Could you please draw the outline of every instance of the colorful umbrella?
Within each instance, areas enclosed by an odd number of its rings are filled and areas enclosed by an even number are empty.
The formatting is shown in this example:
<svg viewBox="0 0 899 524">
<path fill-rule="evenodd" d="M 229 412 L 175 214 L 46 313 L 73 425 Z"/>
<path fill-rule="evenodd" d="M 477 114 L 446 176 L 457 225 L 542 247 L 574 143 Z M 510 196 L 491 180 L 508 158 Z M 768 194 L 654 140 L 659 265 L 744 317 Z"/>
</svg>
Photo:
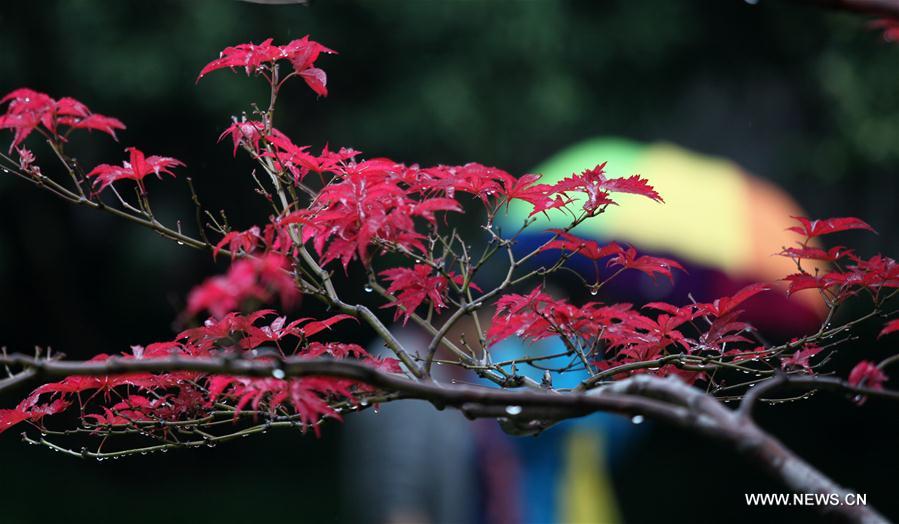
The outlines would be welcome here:
<svg viewBox="0 0 899 524">
<path fill-rule="evenodd" d="M 775 282 L 796 270 L 791 259 L 773 255 L 796 241 L 795 235 L 785 230 L 794 223 L 790 216 L 804 215 L 802 209 L 787 193 L 770 183 L 748 173 L 732 161 L 701 155 L 667 143 L 645 144 L 614 138 L 597 138 L 569 147 L 541 164 L 535 171 L 544 175 L 540 182 L 551 184 L 605 161 L 608 177 L 625 177 L 636 173 L 649 180 L 666 201 L 663 205 L 635 195 L 619 194 L 613 196 L 620 205 L 610 207 L 605 213 L 582 224 L 575 231 L 580 237 L 630 243 L 643 252 L 670 256 L 688 265 L 689 275 L 660 296 L 644 283 L 625 282 L 628 298 L 637 301 L 641 298 L 683 301 L 688 293 L 698 300 L 710 300 L 733 291 L 750 282 Z M 771 293 L 750 308 L 749 315 L 762 328 L 792 336 L 815 325 L 824 310 L 820 298 L 812 294 L 800 294 L 794 299 L 785 297 L 782 293 Z M 529 228 L 533 237 L 522 242 L 527 247 L 540 239 L 539 232 L 568 222 L 560 211 L 550 211 Z M 530 211 L 528 204 L 514 203 L 506 215 L 496 218 L 503 231 L 516 231 Z"/>
</svg>

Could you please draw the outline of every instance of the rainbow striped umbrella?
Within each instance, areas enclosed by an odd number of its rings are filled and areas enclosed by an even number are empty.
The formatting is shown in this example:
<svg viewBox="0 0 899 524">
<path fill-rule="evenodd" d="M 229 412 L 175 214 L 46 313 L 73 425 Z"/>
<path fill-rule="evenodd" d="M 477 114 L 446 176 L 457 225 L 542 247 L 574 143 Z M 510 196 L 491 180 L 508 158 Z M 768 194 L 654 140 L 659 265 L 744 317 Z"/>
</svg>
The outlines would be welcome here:
<svg viewBox="0 0 899 524">
<path fill-rule="evenodd" d="M 683 300 L 689 291 L 697 300 L 709 300 L 732 292 L 749 282 L 775 282 L 796 269 L 791 260 L 773 254 L 796 241 L 795 235 L 785 230 L 794 222 L 790 217 L 804 214 L 798 204 L 780 188 L 748 173 L 732 161 L 701 155 L 667 143 L 646 144 L 615 138 L 598 138 L 574 145 L 550 158 L 535 170 L 543 175 L 541 183 L 553 183 L 605 161 L 608 177 L 625 177 L 636 173 L 648 179 L 665 200 L 663 205 L 635 195 L 615 194 L 619 206 L 610 206 L 605 213 L 582 224 L 575 231 L 580 237 L 630 243 L 643 252 L 672 256 L 688 266 L 689 275 L 679 281 L 667 296 L 649 296 L 653 299 Z M 802 330 L 814 325 L 823 311 L 821 300 L 812 294 L 801 294 L 792 299 L 772 292 L 749 311 L 750 320 L 758 322 L 760 327 L 785 333 Z M 496 218 L 504 231 L 516 230 L 530 211 L 530 205 L 514 202 L 506 215 Z M 560 211 L 554 210 L 548 216 L 538 215 L 538 221 L 528 229 L 535 232 L 568 223 Z M 790 325 L 781 322 L 790 317 Z"/>
</svg>

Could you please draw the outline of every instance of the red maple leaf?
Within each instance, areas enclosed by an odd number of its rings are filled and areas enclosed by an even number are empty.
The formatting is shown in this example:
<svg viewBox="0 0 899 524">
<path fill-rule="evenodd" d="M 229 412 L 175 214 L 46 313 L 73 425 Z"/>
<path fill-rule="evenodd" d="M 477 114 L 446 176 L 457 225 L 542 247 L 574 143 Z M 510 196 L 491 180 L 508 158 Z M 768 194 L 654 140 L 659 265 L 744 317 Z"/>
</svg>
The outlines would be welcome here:
<svg viewBox="0 0 899 524">
<path fill-rule="evenodd" d="M 847 248 L 843 246 L 836 246 L 826 250 L 814 247 L 797 247 L 786 248 L 777 254 L 797 260 L 818 260 L 830 262 L 853 256 L 853 250 Z"/>
<path fill-rule="evenodd" d="M 225 47 L 219 54 L 219 58 L 212 61 L 204 66 L 197 77 L 197 81 L 212 71 L 224 68 L 244 68 L 247 75 L 257 71 L 259 67 L 266 63 L 271 63 L 283 57 L 281 47 L 272 45 L 273 39 L 269 38 L 258 44 L 248 43 Z"/>
<path fill-rule="evenodd" d="M 356 344 L 352 344 L 333 342 L 322 343 L 318 342 L 310 342 L 305 349 L 302 355 L 312 358 L 328 355 L 340 359 L 351 357 L 363 358 L 369 356 L 368 352 L 363 348 Z"/>
<path fill-rule="evenodd" d="M 173 158 L 153 155 L 148 157 L 141 151 L 133 146 L 125 149 L 129 154 L 129 161 L 125 161 L 121 166 L 106 164 L 97 165 L 86 177 L 96 177 L 94 184 L 101 191 L 114 182 L 125 179 L 136 180 L 141 192 L 145 191 L 143 180 L 148 174 L 154 174 L 161 179 L 163 173 L 175 176 L 171 169 L 177 167 L 186 165 L 180 161 Z"/>
<path fill-rule="evenodd" d="M 42 126 L 48 134 L 58 140 L 65 141 L 68 133 L 60 134 L 59 126 L 65 126 L 71 129 L 99 130 L 116 138 L 115 131 L 125 129 L 124 124 L 117 119 L 91 112 L 86 105 L 72 98 L 65 97 L 57 101 L 45 94 L 26 88 L 19 88 L 7 94 L 0 101 L 0 105 L 9 102 L 6 113 L 0 116 L 0 129 L 10 129 L 14 131 L 14 137 L 9 150 L 10 152 L 29 136 L 38 126 Z"/>
<path fill-rule="evenodd" d="M 387 291 L 396 296 L 397 301 L 382 306 L 383 308 L 396 307 L 394 320 L 404 316 L 404 324 L 421 304 L 426 300 L 434 307 L 435 313 L 447 307 L 444 299 L 448 284 L 447 280 L 443 275 L 433 274 L 432 268 L 425 264 L 416 264 L 412 269 L 403 267 L 384 270 L 378 273 L 391 283 Z"/>
<path fill-rule="evenodd" d="M 612 266 L 618 265 L 626 269 L 631 269 L 639 271 L 653 277 L 658 274 L 665 275 L 668 279 L 673 281 L 673 275 L 672 270 L 676 269 L 681 271 L 686 272 L 685 268 L 676 261 L 670 259 L 645 255 L 641 256 L 637 256 L 637 252 L 634 247 L 622 248 L 616 244 L 605 247 L 612 250 L 612 246 L 617 247 L 617 252 L 613 258 L 609 260 L 607 265 Z"/>
<path fill-rule="evenodd" d="M 503 180 L 501 194 L 507 199 L 507 203 L 514 199 L 525 201 L 533 206 L 530 216 L 555 208 L 560 208 L 567 204 L 570 200 L 564 200 L 558 195 L 552 196 L 554 186 L 536 183 L 543 176 L 538 174 L 527 174 L 517 178 L 509 176 Z"/>
<path fill-rule="evenodd" d="M 234 119 L 231 125 L 223 131 L 218 140 L 220 143 L 226 136 L 230 136 L 233 142 L 233 155 L 235 155 L 239 146 L 243 145 L 258 154 L 260 153 L 260 143 L 263 138 L 272 141 L 279 137 L 289 141 L 279 130 L 272 128 L 267 136 L 266 133 L 266 126 L 262 121 L 246 120 L 245 118 L 240 120 Z"/>
<path fill-rule="evenodd" d="M 879 337 L 893 333 L 899 331 L 899 319 L 891 321 L 887 323 L 879 334 Z"/>
<path fill-rule="evenodd" d="M 21 422 L 28 421 L 40 423 L 45 416 L 56 414 L 63 411 L 68 408 L 71 403 L 67 400 L 62 398 L 58 398 L 45 404 L 37 404 L 37 396 L 32 395 L 24 399 L 15 409 L 0 409 L 0 433 Z"/>
<path fill-rule="evenodd" d="M 504 170 L 472 162 L 459 166 L 450 166 L 442 165 L 420 169 L 414 167 L 409 169 L 407 180 L 412 190 L 424 194 L 429 194 L 433 193 L 442 194 L 449 198 L 455 198 L 455 192 L 462 192 L 475 195 L 485 203 L 489 197 L 503 196 L 505 187 L 515 184 L 517 179 Z"/>
<path fill-rule="evenodd" d="M 781 359 L 781 366 L 783 370 L 791 367 L 803 369 L 806 373 L 811 373 L 812 369 L 809 360 L 823 349 L 816 345 L 807 345 L 803 348 L 798 350 L 792 355 Z"/>
<path fill-rule="evenodd" d="M 274 158 L 282 169 L 290 171 L 294 178 L 295 182 L 300 182 L 311 172 L 320 174 L 327 172 L 339 172 L 344 163 L 352 159 L 361 153 L 351 148 L 341 148 L 337 151 L 330 151 L 327 146 L 323 147 L 321 154 L 317 156 L 309 152 L 310 146 L 297 146 L 286 136 L 273 134 L 268 140 L 276 149 L 272 152 L 265 152 L 263 156 Z"/>
<path fill-rule="evenodd" d="M 623 250 L 619 245 L 613 242 L 601 247 L 596 241 L 581 238 L 558 229 L 549 229 L 548 231 L 557 235 L 559 239 L 550 242 L 543 246 L 541 250 L 553 250 L 557 249 L 572 252 L 588 258 L 592 260 L 598 260 L 614 254 L 620 254 Z"/>
<path fill-rule="evenodd" d="M 826 219 L 812 220 L 805 217 L 800 217 L 794 216 L 793 218 L 799 222 L 801 226 L 793 226 L 787 229 L 802 235 L 809 239 L 820 236 L 844 231 L 861 229 L 876 233 L 872 227 L 860 219 L 853 217 L 838 217 Z"/>
<path fill-rule="evenodd" d="M 608 197 L 610 192 L 627 193 L 641 195 L 658 202 L 664 202 L 661 197 L 647 181 L 638 175 L 634 175 L 628 178 L 607 178 L 604 171 L 606 163 L 604 162 L 591 169 L 585 170 L 579 175 L 573 175 L 560 181 L 553 187 L 554 191 L 559 193 L 576 192 L 581 192 L 588 195 L 583 205 L 584 210 L 592 214 L 604 206 L 616 203 Z"/>
<path fill-rule="evenodd" d="M 306 337 L 310 337 L 326 329 L 330 329 L 331 326 L 336 323 L 345 320 L 357 320 L 354 316 L 346 314 L 337 314 L 327 319 L 308 323 L 299 330 L 302 335 Z"/>
<path fill-rule="evenodd" d="M 244 231 L 232 231 L 226 234 L 216 245 L 213 250 L 213 257 L 216 257 L 223 247 L 227 245 L 232 255 L 232 259 L 238 255 L 241 251 L 246 254 L 250 254 L 254 251 L 260 239 L 260 230 L 258 226 L 254 226 Z"/>
<path fill-rule="evenodd" d="M 286 270 L 289 266 L 287 259 L 280 254 L 269 253 L 259 257 L 234 261 L 225 275 L 211 277 L 191 291 L 188 297 L 186 311 L 188 315 L 194 315 L 207 309 L 212 316 L 220 318 L 238 309 L 245 300 L 253 299 L 267 303 L 276 292 L 280 297 L 281 303 L 286 307 L 292 307 L 299 295 L 299 291 L 292 277 Z"/>
<path fill-rule="evenodd" d="M 386 158 L 377 158 L 338 166 L 335 178 L 321 190 L 310 209 L 292 213 L 290 220 L 303 224 L 303 243 L 312 240 L 314 249 L 322 258 L 322 265 L 338 259 L 346 268 L 352 259 L 358 258 L 366 265 L 370 259 L 370 247 L 378 241 L 396 245 L 409 252 L 425 252 L 424 235 L 416 231 L 415 217 L 420 217 L 433 222 L 436 211 L 461 211 L 457 202 L 447 198 L 424 198 L 408 187 L 406 181 L 407 167 Z"/>
<path fill-rule="evenodd" d="M 700 311 L 704 314 L 718 317 L 722 317 L 736 311 L 737 307 L 750 298 L 760 293 L 771 290 L 768 285 L 760 283 L 755 283 L 745 287 L 730 296 L 721 297 L 708 304 L 696 304 Z"/>
<path fill-rule="evenodd" d="M 302 78 L 319 96 L 327 96 L 327 78 L 324 71 L 313 66 L 315 62 L 321 53 L 335 54 L 336 52 L 310 39 L 308 35 L 282 46 L 272 45 L 273 39 L 269 38 L 259 44 L 248 43 L 227 47 L 220 52 L 219 58 L 208 63 L 201 71 L 197 77 L 197 81 L 211 71 L 226 68 L 243 68 L 247 75 L 262 72 L 265 66 L 272 67 L 276 61 L 284 59 L 289 60 L 293 66 L 295 73 Z"/>
<path fill-rule="evenodd" d="M 327 96 L 327 77 L 323 70 L 313 67 L 315 62 L 321 53 L 336 54 L 336 52 L 312 40 L 307 35 L 299 39 L 294 40 L 281 48 L 293 66 L 296 73 L 320 96 Z"/>
<path fill-rule="evenodd" d="M 883 383 L 887 381 L 888 377 L 878 368 L 876 364 L 870 361 L 860 361 L 851 371 L 849 377 L 849 385 L 856 387 L 867 387 L 873 389 L 882 389 Z"/>
</svg>

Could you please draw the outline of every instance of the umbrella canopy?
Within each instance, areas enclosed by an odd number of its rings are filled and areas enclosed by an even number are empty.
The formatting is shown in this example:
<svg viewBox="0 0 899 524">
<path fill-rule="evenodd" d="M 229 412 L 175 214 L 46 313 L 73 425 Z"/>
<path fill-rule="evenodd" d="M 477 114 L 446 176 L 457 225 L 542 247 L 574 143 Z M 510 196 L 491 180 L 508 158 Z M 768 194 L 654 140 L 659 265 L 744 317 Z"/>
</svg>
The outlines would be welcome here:
<svg viewBox="0 0 899 524">
<path fill-rule="evenodd" d="M 729 293 L 748 282 L 775 282 L 796 270 L 791 259 L 773 255 L 797 240 L 795 235 L 785 230 L 795 222 L 790 217 L 805 215 L 798 204 L 780 188 L 747 172 L 733 161 L 701 155 L 667 143 L 646 144 L 615 138 L 598 138 L 577 144 L 553 156 L 535 170 L 543 175 L 541 183 L 552 184 L 572 174 L 594 167 L 605 160 L 607 175 L 611 178 L 641 174 L 661 194 L 666 203 L 660 204 L 635 195 L 615 194 L 619 206 L 610 206 L 605 213 L 580 225 L 574 232 L 581 237 L 630 243 L 643 252 L 670 256 L 686 264 L 691 275 L 685 279 L 696 299 L 705 300 Z M 810 294 L 801 294 L 789 299 L 781 295 L 767 299 L 766 308 L 774 307 L 761 323 L 768 327 L 778 323 L 777 315 L 789 312 L 804 318 L 802 329 L 812 325 L 824 311 L 820 297 Z M 514 202 L 508 213 L 496 219 L 504 231 L 516 231 L 530 211 L 530 205 Z M 555 209 L 546 215 L 538 215 L 536 223 L 528 229 L 536 237 L 538 232 L 567 223 L 567 217 Z M 685 293 L 676 290 L 665 297 L 653 296 L 648 298 L 676 299 Z M 775 284 L 783 291 L 786 285 Z"/>
</svg>

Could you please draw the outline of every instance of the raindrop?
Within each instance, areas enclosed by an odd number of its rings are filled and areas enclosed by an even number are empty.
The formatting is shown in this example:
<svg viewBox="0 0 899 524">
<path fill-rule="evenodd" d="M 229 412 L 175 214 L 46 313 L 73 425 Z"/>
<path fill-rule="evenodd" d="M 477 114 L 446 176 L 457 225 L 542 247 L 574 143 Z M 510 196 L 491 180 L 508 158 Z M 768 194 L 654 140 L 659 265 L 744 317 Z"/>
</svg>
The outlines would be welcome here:
<svg viewBox="0 0 899 524">
<path fill-rule="evenodd" d="M 181 241 L 177 241 L 177 244 L 182 246 L 185 244 Z"/>
<path fill-rule="evenodd" d="M 285 372 L 281 369 L 280 369 L 275 368 L 272 372 L 272 376 L 275 378 L 280 380 L 285 378 L 286 376 Z"/>
<path fill-rule="evenodd" d="M 368 284 L 367 283 L 364 287 L 364 291 L 367 293 L 371 293 L 373 290 L 372 286 Z"/>
<path fill-rule="evenodd" d="M 598 293 L 598 289 L 596 288 L 591 288 L 589 293 L 590 293 L 591 296 L 596 296 Z"/>
<path fill-rule="evenodd" d="M 366 399 L 361 399 L 359 403 L 360 406 L 364 407 L 368 405 L 368 400 Z"/>
<path fill-rule="evenodd" d="M 634 424 L 641 424 L 644 420 L 644 416 L 640 415 L 636 415 L 632 417 L 631 422 Z"/>
<path fill-rule="evenodd" d="M 514 405 L 510 405 L 505 408 L 505 412 L 509 415 L 515 416 L 521 414 L 523 410 L 521 406 Z"/>
</svg>

